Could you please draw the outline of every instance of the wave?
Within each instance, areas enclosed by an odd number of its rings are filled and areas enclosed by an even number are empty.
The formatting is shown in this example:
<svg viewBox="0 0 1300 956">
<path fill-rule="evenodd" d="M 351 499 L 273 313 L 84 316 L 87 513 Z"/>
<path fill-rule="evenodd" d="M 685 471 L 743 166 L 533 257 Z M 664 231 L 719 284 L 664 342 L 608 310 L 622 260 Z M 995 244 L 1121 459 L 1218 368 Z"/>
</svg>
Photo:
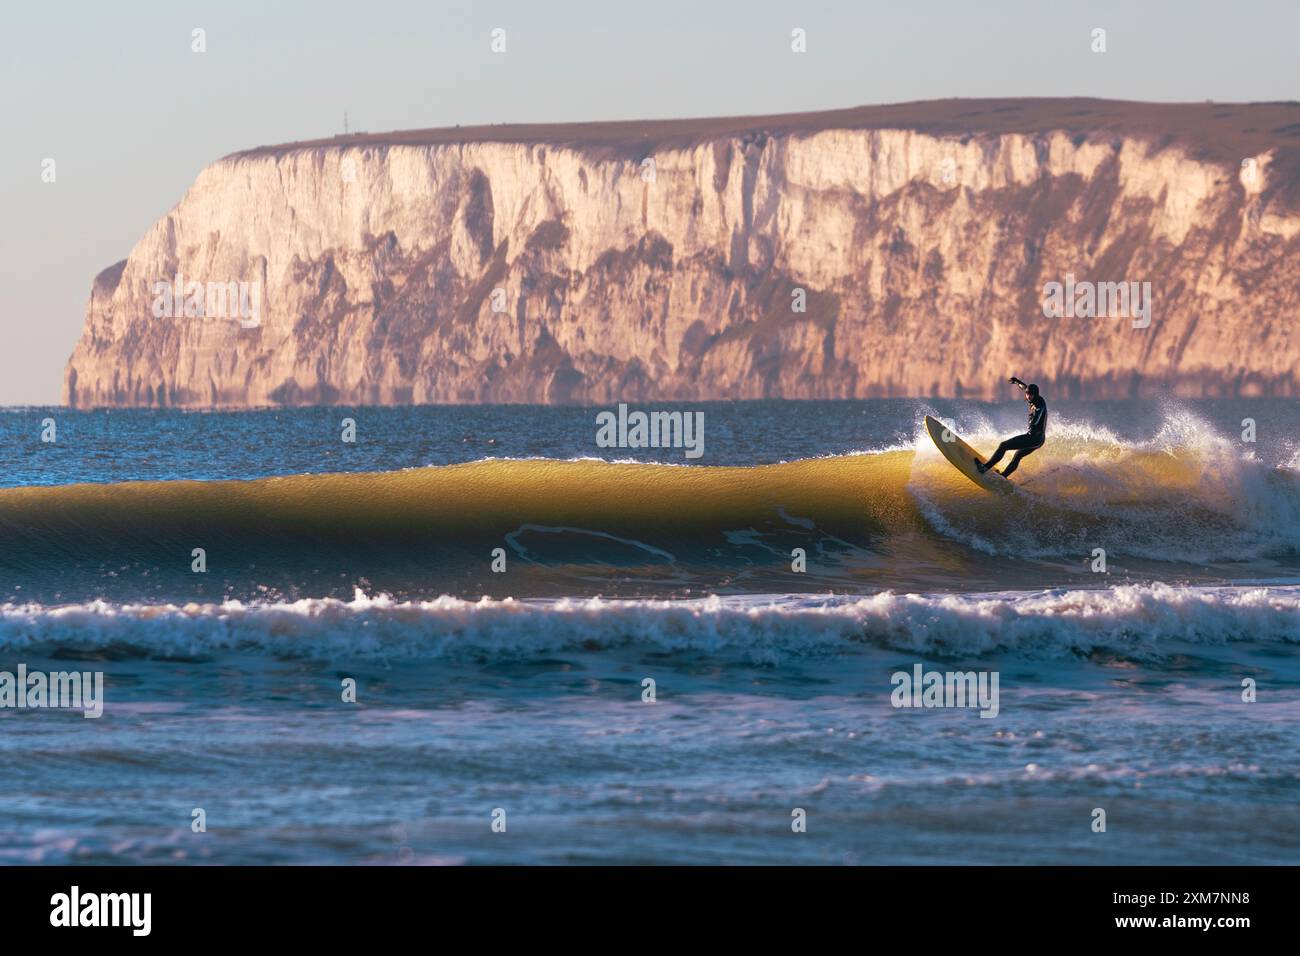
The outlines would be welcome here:
<svg viewBox="0 0 1300 956">
<path fill-rule="evenodd" d="M 795 658 L 836 656 L 868 646 L 941 656 L 1012 654 L 1049 658 L 1107 653 L 1145 662 L 1185 653 L 1189 645 L 1224 645 L 1236 642 L 1289 645 L 1300 644 L 1300 586 L 1188 588 L 1159 585 L 1121 585 L 1107 589 L 971 595 L 878 594 L 866 597 L 740 596 L 677 601 L 578 599 L 543 601 L 440 598 L 429 601 L 399 601 L 358 591 L 350 601 L 330 598 L 254 604 L 231 601 L 207 604 L 112 604 L 100 601 L 62 606 L 0 604 L 0 652 L 30 654 L 135 656 L 193 659 L 224 653 L 246 653 L 315 659 L 356 658 L 468 661 L 531 659 L 564 652 L 595 652 L 624 647 L 661 652 L 738 653 L 754 663 L 779 663 Z"/>
<path fill-rule="evenodd" d="M 1087 560 L 1096 547 L 1113 554 L 1184 563 L 1243 561 L 1294 555 L 1300 547 L 1300 455 L 1278 465 L 1259 459 L 1252 445 L 1220 436 L 1206 422 L 1182 410 L 1172 410 L 1152 438 L 1138 442 L 1122 440 L 1108 429 L 1084 423 L 1059 423 L 1051 429 L 1047 446 L 1025 459 L 1015 477 L 1019 492 L 1006 508 L 996 508 L 960 486 L 965 480 L 947 473 L 937 452 L 918 436 L 918 452 L 909 483 L 927 523 L 939 533 L 989 555 Z M 977 448 L 994 448 L 1001 436 L 984 422 L 961 434 Z"/>
<path fill-rule="evenodd" d="M 954 471 L 919 430 L 912 447 L 748 467 L 706 467 L 592 460 L 499 459 L 390 472 L 306 475 L 242 481 L 155 481 L 0 489 L 0 574 L 13 585 L 9 596 L 130 596 L 127 581 L 142 595 L 209 597 L 270 593 L 345 596 L 357 584 L 411 597 L 442 593 L 532 596 L 606 592 L 610 582 L 643 582 L 649 594 L 691 588 L 760 591 L 933 587 L 941 580 L 994 584 L 1006 558 L 1086 571 L 1095 551 L 1175 565 L 1188 580 L 1209 562 L 1293 561 L 1300 539 L 1300 474 L 1294 461 L 1271 465 L 1187 414 L 1173 413 L 1153 438 L 1130 443 L 1089 424 L 1055 423 L 1046 446 L 1020 466 L 1017 494 L 1007 500 L 988 495 Z M 949 422 L 977 448 L 992 448 L 1000 436 L 978 420 Z M 806 554 L 806 575 L 791 577 L 795 548 Z M 195 548 L 203 548 L 206 573 L 191 573 Z M 496 575 L 492 563 L 498 547 L 509 572 Z"/>
</svg>

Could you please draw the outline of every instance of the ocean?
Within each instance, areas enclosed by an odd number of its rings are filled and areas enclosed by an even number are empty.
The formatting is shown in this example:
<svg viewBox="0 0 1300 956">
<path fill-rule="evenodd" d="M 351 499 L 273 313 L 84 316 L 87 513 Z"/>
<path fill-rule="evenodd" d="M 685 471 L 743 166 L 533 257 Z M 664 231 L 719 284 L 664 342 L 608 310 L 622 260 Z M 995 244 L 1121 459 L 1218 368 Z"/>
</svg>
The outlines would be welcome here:
<svg viewBox="0 0 1300 956">
<path fill-rule="evenodd" d="M 933 413 L 981 450 L 1024 428 L 1024 403 L 905 400 L 706 403 L 635 408 L 703 414 L 702 453 L 598 444 L 598 408 L 512 406 L 305 409 L 226 412 L 28 408 L 0 411 L 0 704 L 4 671 L 102 673 L 102 717 L 51 707 L 0 707 L 0 863 L 319 863 L 1282 864 L 1300 860 L 1300 407 L 1282 400 L 1054 402 L 1046 446 L 1021 463 L 1012 497 L 989 496 L 945 463 L 919 423 Z M 927 699 L 904 689 L 930 673 L 979 675 L 997 701 Z"/>
</svg>

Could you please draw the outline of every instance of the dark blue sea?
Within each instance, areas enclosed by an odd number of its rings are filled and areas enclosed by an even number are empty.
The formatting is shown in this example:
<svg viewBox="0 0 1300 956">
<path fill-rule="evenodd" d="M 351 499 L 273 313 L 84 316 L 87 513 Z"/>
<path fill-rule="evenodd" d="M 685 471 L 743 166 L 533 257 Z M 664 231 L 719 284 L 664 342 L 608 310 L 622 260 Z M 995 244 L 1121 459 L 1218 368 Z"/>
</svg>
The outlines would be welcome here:
<svg viewBox="0 0 1300 956">
<path fill-rule="evenodd" d="M 919 423 L 931 413 L 983 452 L 1025 426 L 1024 404 L 940 401 L 748 402 L 629 409 L 704 416 L 700 450 L 598 443 L 598 408 L 508 406 L 310 409 L 199 413 L 157 410 L 7 409 L 0 421 L 0 863 L 1122 863 L 1293 863 L 1300 854 L 1300 407 L 1289 401 L 1056 403 L 1052 399 L 1047 445 L 1021 464 L 1012 496 L 989 495 L 949 466 Z M 23 673 L 101 675 L 102 714 L 35 702 L 15 681 Z M 916 673 L 996 678 L 997 700 L 958 700 L 943 683 L 932 702 L 899 690 Z"/>
</svg>

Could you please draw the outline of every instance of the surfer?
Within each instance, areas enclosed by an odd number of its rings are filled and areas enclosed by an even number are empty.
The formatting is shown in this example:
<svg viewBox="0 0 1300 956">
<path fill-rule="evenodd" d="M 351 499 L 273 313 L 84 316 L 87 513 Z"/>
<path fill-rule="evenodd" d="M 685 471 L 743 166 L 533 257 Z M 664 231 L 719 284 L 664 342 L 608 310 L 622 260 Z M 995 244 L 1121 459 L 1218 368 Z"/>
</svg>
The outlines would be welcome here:
<svg viewBox="0 0 1300 956">
<path fill-rule="evenodd" d="M 1036 384 L 1027 384 L 1013 376 L 1008 381 L 1022 389 L 1024 400 L 1029 404 L 1028 430 L 1025 434 L 1017 435 L 1002 442 L 990 460 L 984 463 L 976 463 L 977 470 L 982 474 L 991 469 L 1001 460 L 1007 451 L 1016 451 L 1008 466 L 1000 473 L 1005 477 L 1010 476 L 1016 469 L 1022 459 L 1044 445 L 1047 414 L 1047 406 Z"/>
</svg>

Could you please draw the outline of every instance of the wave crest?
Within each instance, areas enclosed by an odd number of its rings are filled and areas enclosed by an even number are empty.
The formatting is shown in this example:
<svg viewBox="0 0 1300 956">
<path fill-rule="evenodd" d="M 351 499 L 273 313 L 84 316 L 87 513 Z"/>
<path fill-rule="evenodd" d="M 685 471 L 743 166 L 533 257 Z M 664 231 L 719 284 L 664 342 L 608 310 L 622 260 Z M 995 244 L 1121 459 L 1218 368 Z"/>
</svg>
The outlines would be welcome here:
<svg viewBox="0 0 1300 956">
<path fill-rule="evenodd" d="M 358 591 L 351 601 L 328 598 L 259 604 L 230 601 L 209 604 L 119 605 L 98 602 L 58 607 L 0 605 L 0 652 L 105 654 L 193 659 L 229 652 L 308 658 L 386 658 L 458 661 L 528 659 L 564 652 L 594 652 L 625 647 L 664 652 L 740 653 L 757 664 L 852 653 L 867 646 L 934 655 L 964 656 L 1007 653 L 1047 658 L 1107 652 L 1139 660 L 1157 660 L 1192 646 L 1238 642 L 1300 644 L 1300 586 L 1185 588 L 1160 585 L 1123 585 L 1106 589 L 975 595 L 878 594 L 865 597 L 753 596 L 676 601 L 576 599 L 545 601 L 465 600 L 444 596 L 432 601 L 399 601 Z"/>
</svg>

